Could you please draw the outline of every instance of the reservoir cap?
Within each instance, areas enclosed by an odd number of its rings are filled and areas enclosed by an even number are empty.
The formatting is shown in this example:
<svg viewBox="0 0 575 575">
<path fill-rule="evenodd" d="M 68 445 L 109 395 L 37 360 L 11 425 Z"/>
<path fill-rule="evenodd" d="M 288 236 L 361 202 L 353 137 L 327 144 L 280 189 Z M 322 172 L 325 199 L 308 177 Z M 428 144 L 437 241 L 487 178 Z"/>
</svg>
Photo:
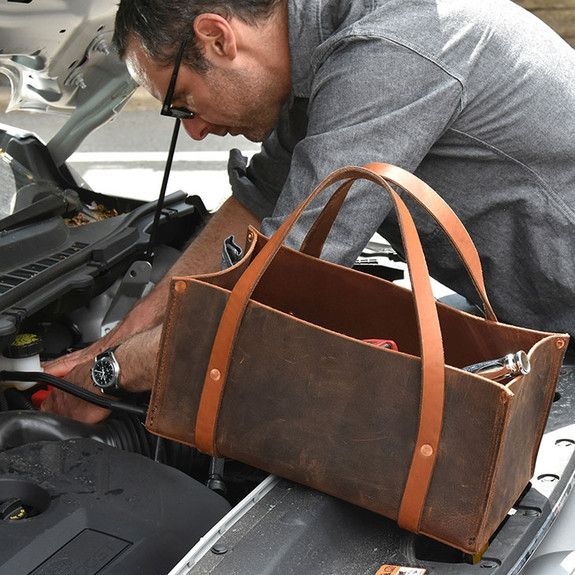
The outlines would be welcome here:
<svg viewBox="0 0 575 575">
<path fill-rule="evenodd" d="M 29 333 L 24 333 L 16 336 L 12 343 L 8 348 L 4 350 L 4 356 L 13 359 L 18 359 L 32 357 L 40 354 L 43 350 L 43 344 L 42 340 L 38 335 Z"/>
</svg>

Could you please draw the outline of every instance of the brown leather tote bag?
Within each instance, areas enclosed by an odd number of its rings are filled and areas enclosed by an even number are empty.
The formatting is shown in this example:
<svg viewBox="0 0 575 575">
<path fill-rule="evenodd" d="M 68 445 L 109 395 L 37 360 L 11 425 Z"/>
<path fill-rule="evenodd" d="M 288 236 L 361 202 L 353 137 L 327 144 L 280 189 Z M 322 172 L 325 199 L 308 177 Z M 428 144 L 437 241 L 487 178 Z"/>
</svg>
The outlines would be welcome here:
<svg viewBox="0 0 575 575">
<path fill-rule="evenodd" d="M 396 166 L 373 164 L 365 168 L 343 168 L 327 177 L 269 240 L 250 227 L 246 253 L 240 262 L 224 272 L 200 276 L 173 278 L 146 427 L 155 434 L 198 447 L 203 452 L 234 459 L 328 493 L 398 521 L 401 526 L 473 554 L 484 547 L 531 478 L 568 338 L 566 334 L 551 334 L 498 323 L 487 297 L 479 257 L 464 227 L 444 201 L 424 183 Z M 349 188 L 357 178 L 372 181 L 392 197 L 398 216 L 413 290 L 318 259 L 321 248 Z M 483 303 L 485 320 L 435 302 L 423 253 L 412 218 L 394 186 L 415 199 L 434 217 L 458 250 Z M 526 351 L 532 371 L 503 384 L 460 369 L 467 365 L 503 356 L 518 349 Z M 304 208 L 324 189 L 343 179 L 298 252 L 281 244 Z M 362 340 L 379 337 L 395 339 L 400 351 L 375 347 Z"/>
</svg>

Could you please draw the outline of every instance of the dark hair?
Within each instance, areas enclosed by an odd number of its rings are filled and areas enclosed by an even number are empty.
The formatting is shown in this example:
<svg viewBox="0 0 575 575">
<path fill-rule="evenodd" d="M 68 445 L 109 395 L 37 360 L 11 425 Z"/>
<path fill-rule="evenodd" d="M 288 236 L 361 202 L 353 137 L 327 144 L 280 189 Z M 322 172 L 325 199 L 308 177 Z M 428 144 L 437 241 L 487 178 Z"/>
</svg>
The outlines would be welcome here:
<svg viewBox="0 0 575 575">
<path fill-rule="evenodd" d="M 259 21 L 269 18 L 274 12 L 276 7 L 285 0 L 120 0 L 119 7 L 116 15 L 113 42 L 121 58 L 124 58 L 131 36 L 136 37 L 142 44 L 144 48 L 157 63 L 168 66 L 172 63 L 179 46 L 186 35 L 190 36 L 194 19 L 201 13 L 215 13 L 227 19 L 235 17 L 249 24 L 255 24 Z M 193 37 L 189 37 L 184 60 L 187 65 L 200 72 L 210 69 L 208 63 Z"/>
</svg>

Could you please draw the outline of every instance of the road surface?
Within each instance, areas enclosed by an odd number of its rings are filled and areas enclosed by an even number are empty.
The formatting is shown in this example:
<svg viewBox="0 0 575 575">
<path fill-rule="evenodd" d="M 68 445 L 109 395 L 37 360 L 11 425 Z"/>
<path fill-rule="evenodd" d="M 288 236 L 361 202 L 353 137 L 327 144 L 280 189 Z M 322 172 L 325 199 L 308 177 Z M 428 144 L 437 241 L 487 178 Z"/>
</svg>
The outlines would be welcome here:
<svg viewBox="0 0 575 575">
<path fill-rule="evenodd" d="M 115 119 L 91 133 L 69 160 L 69 165 L 78 172 L 95 191 L 106 194 L 134 197 L 147 200 L 157 197 L 160 187 L 174 120 L 159 116 L 159 104 L 139 91 Z M 231 148 L 238 148 L 249 156 L 259 149 L 259 145 L 242 138 L 209 136 L 201 142 L 195 142 L 181 129 L 167 193 L 181 189 L 190 194 L 199 194 L 210 211 L 216 209 L 230 193 L 226 168 L 228 153 Z M 0 123 L 12 125 L 36 133 L 43 141 L 48 142 L 66 120 L 65 116 L 38 113 L 18 112 L 3 113 L 6 106 L 6 91 L 0 91 Z"/>
</svg>

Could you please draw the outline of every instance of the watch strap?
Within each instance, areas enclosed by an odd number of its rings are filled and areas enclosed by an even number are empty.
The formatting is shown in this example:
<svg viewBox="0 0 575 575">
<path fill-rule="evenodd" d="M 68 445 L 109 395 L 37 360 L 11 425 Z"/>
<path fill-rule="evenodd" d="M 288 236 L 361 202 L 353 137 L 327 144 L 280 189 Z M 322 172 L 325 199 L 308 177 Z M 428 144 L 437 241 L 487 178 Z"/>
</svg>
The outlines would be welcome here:
<svg viewBox="0 0 575 575">
<path fill-rule="evenodd" d="M 103 351 L 100 353 L 96 355 L 95 360 L 99 359 L 100 358 L 105 355 L 110 354 L 108 353 L 113 353 L 118 349 L 119 345 L 120 344 L 113 346 L 107 348 Z"/>
</svg>

